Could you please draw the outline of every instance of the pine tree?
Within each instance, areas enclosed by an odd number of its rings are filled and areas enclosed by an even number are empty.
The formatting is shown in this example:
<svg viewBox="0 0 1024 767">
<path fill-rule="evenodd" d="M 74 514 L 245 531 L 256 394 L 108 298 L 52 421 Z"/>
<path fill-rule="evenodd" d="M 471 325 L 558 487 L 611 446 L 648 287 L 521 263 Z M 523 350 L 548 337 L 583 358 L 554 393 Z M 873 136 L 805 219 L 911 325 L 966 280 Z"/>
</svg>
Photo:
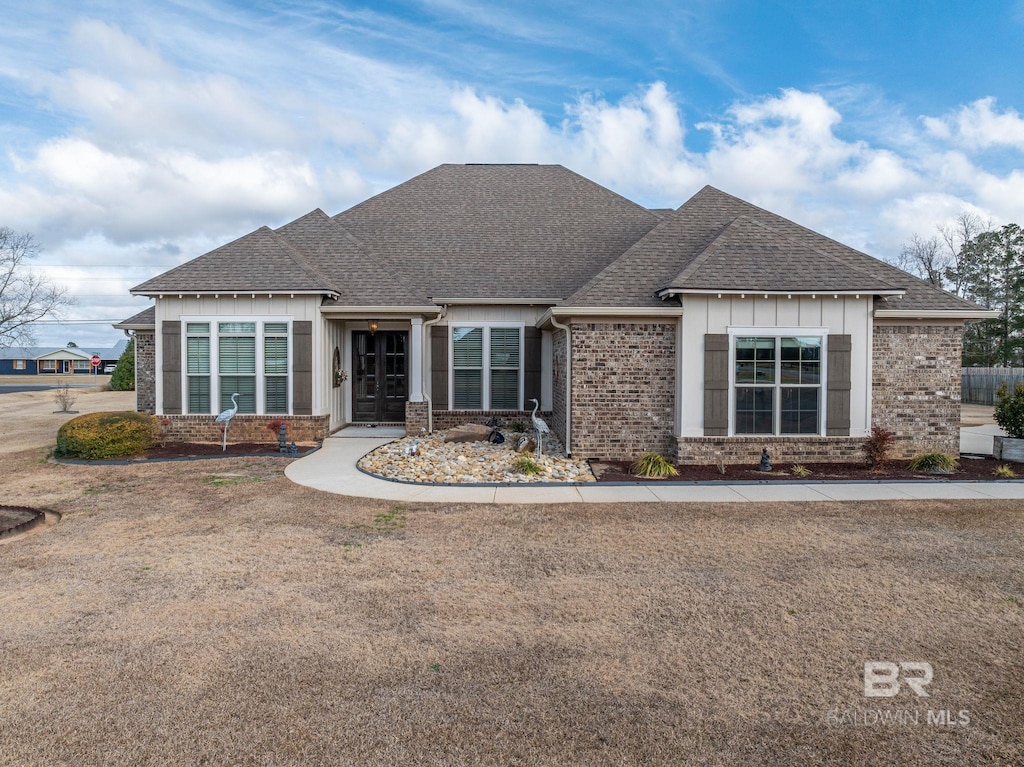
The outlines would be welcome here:
<svg viewBox="0 0 1024 767">
<path fill-rule="evenodd" d="M 123 352 L 118 361 L 110 379 L 110 386 L 112 390 L 127 391 L 135 390 L 135 367 L 134 338 L 132 338 Z"/>
</svg>

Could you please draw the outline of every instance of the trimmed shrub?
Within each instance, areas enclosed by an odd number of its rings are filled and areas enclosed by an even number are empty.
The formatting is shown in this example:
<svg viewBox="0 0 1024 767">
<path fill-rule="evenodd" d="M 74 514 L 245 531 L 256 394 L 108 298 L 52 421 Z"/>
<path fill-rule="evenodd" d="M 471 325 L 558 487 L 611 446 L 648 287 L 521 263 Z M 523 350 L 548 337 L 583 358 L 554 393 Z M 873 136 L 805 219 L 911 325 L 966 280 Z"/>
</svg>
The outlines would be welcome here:
<svg viewBox="0 0 1024 767">
<path fill-rule="evenodd" d="M 1007 385 L 1004 381 L 996 392 L 999 398 L 994 410 L 994 419 L 999 426 L 1004 429 L 1009 437 L 1017 439 L 1024 438 L 1024 384 L 1018 382 L 1012 394 L 1010 394 Z"/>
<path fill-rule="evenodd" d="M 120 357 L 112 374 L 109 382 L 111 390 L 130 391 L 135 389 L 135 369 L 134 338 L 132 338 Z"/>
<path fill-rule="evenodd" d="M 881 427 L 876 426 L 871 429 L 870 437 L 865 442 L 862 449 L 865 454 L 868 465 L 872 468 L 880 467 L 884 462 L 888 460 L 890 451 L 895 441 L 894 433 Z"/>
<path fill-rule="evenodd" d="M 132 411 L 118 411 L 87 414 L 72 419 L 61 426 L 58 432 L 55 456 L 59 458 L 73 458 L 89 460 L 119 458 L 142 452 L 153 445 L 159 428 L 156 419 L 146 414 Z"/>
<path fill-rule="evenodd" d="M 523 455 L 516 458 L 512 464 L 512 470 L 516 473 L 527 475 L 536 475 L 541 472 L 541 468 L 537 462 L 529 456 Z"/>
<path fill-rule="evenodd" d="M 677 476 L 679 472 L 672 464 L 669 460 L 657 453 L 650 452 L 642 455 L 632 464 L 631 470 L 633 475 L 641 477 L 647 477 L 654 478 L 672 476 Z"/>
</svg>

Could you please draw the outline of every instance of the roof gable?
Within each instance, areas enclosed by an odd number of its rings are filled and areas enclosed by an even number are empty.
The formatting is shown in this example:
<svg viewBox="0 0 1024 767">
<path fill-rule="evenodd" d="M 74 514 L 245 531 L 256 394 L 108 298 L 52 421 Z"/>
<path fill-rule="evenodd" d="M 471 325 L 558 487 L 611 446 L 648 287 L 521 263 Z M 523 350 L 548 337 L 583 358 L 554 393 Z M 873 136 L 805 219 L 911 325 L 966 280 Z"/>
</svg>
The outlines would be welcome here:
<svg viewBox="0 0 1024 767">
<path fill-rule="evenodd" d="M 745 215 L 741 215 L 725 226 L 704 249 L 697 254 L 683 270 L 665 285 L 662 289 L 734 291 L 738 290 L 793 291 L 798 292 L 820 290 L 825 286 L 834 291 L 858 291 L 868 293 L 900 290 L 906 283 L 898 285 L 870 274 L 851 264 L 843 262 L 803 241 L 787 237 L 772 228 Z"/>
<path fill-rule="evenodd" d="M 729 283 L 748 290 L 816 290 L 823 292 L 843 290 L 842 284 L 874 284 L 876 290 L 898 288 L 907 291 L 902 299 L 890 301 L 894 308 L 910 310 L 978 310 L 975 305 L 939 289 L 899 269 L 784 218 L 707 185 L 676 210 L 675 215 L 658 225 L 565 302 L 568 306 L 662 306 L 656 294 L 673 283 L 686 280 L 684 287 L 728 290 Z M 760 245 L 752 241 L 757 232 L 767 239 Z M 719 236 L 725 237 L 716 247 L 711 246 Z"/>
<path fill-rule="evenodd" d="M 303 261 L 302 257 L 272 230 L 265 226 L 257 230 L 153 278 L 133 288 L 131 292 L 140 294 L 203 292 L 217 291 L 228 292 L 290 292 L 329 291 L 324 277 Z"/>
</svg>

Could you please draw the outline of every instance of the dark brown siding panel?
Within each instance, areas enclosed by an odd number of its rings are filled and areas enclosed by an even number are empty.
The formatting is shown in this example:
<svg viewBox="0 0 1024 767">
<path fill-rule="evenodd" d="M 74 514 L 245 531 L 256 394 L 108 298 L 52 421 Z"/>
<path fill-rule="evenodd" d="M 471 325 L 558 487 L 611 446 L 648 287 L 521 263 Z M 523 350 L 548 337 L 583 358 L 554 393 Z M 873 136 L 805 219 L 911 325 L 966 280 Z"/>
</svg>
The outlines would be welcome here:
<svg viewBox="0 0 1024 767">
<path fill-rule="evenodd" d="M 431 331 L 431 390 L 430 395 L 433 409 L 448 409 L 448 352 L 447 348 L 448 338 L 448 326 L 432 326 Z"/>
<path fill-rule="evenodd" d="M 724 436 L 728 435 L 729 413 L 728 407 L 729 365 L 729 334 L 705 334 L 704 384 L 704 436 Z"/>
<path fill-rule="evenodd" d="M 293 325 L 293 415 L 312 415 L 312 321 L 295 321 Z"/>
<path fill-rule="evenodd" d="M 852 340 L 850 335 L 828 335 L 827 370 L 827 385 L 826 436 L 850 436 L 850 394 L 851 384 Z"/>
<path fill-rule="evenodd" d="M 181 349 L 181 323 L 177 321 L 163 321 L 161 325 L 162 343 L 161 362 L 163 397 L 163 407 L 162 412 L 166 414 L 182 414 Z"/>
<path fill-rule="evenodd" d="M 524 406 L 529 410 L 531 398 L 541 399 L 541 357 L 542 333 L 538 328 L 526 327 L 524 331 Z"/>
</svg>

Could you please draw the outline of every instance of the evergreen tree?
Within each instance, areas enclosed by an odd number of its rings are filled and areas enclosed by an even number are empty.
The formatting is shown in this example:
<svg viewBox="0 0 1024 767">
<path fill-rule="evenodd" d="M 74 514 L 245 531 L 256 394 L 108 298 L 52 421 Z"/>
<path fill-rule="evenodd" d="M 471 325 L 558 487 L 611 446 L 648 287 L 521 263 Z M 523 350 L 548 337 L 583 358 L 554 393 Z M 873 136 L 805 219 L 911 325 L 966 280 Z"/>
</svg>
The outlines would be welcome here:
<svg viewBox="0 0 1024 767">
<path fill-rule="evenodd" d="M 135 367 L 134 338 L 132 338 L 120 357 L 112 374 L 110 380 L 110 387 L 115 390 L 126 391 L 134 390 L 135 386 Z"/>
</svg>

